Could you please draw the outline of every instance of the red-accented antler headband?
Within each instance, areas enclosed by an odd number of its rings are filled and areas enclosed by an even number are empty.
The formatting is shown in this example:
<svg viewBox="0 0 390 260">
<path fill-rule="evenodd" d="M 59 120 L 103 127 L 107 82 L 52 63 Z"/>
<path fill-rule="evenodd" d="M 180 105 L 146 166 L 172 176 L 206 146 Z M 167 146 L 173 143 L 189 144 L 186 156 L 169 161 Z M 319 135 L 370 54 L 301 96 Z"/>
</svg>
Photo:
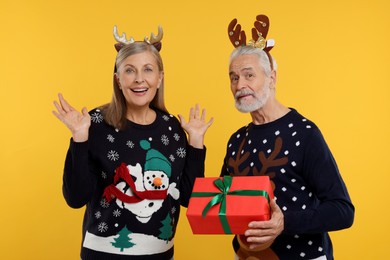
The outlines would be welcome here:
<svg viewBox="0 0 390 260">
<path fill-rule="evenodd" d="M 132 36 L 128 41 L 124 32 L 121 37 L 120 35 L 119 37 L 117 26 L 115 25 L 113 29 L 114 37 L 118 43 L 115 44 L 115 47 L 118 52 L 125 45 L 127 45 L 135 42 L 134 38 Z M 149 40 L 147 36 L 146 38 L 145 36 L 144 41 L 145 42 L 152 45 L 159 51 L 161 50 L 162 45 L 161 41 L 163 36 L 163 30 L 161 26 L 158 27 L 158 33 L 156 37 L 152 32 Z"/>
</svg>

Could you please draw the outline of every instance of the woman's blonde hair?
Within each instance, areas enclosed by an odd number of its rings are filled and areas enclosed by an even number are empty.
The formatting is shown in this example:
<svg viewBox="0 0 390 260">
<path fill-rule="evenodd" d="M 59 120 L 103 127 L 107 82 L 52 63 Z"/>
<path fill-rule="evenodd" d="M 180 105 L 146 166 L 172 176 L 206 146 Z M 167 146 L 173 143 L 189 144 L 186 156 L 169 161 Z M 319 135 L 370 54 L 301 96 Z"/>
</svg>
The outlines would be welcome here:
<svg viewBox="0 0 390 260">
<path fill-rule="evenodd" d="M 136 42 L 123 46 L 118 53 L 116 59 L 113 77 L 113 94 L 111 102 L 100 107 L 105 120 L 108 124 L 118 129 L 123 130 L 126 126 L 127 119 L 126 116 L 127 109 L 125 97 L 120 89 L 116 79 L 115 73 L 117 73 L 117 69 L 126 58 L 133 55 L 145 52 L 150 52 L 155 58 L 158 66 L 159 72 L 163 73 L 164 72 L 162 59 L 158 50 L 152 45 L 142 41 Z M 160 85 L 154 98 L 150 103 L 150 107 L 155 108 L 168 113 L 168 112 L 165 106 L 164 97 L 164 78 L 163 78 Z"/>
</svg>

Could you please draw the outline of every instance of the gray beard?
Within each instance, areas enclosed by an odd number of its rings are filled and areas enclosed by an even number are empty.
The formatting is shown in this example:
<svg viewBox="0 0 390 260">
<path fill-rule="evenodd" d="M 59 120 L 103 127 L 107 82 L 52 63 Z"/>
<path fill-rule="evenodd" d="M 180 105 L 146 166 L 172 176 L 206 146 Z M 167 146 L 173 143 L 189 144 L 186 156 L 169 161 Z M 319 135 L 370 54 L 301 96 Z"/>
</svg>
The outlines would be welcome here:
<svg viewBox="0 0 390 260">
<path fill-rule="evenodd" d="M 250 90 L 246 90 L 240 91 L 237 92 L 235 98 L 235 105 L 238 110 L 243 113 L 252 112 L 253 112 L 260 109 L 264 106 L 268 99 L 270 94 L 270 91 L 269 84 L 268 84 L 264 86 L 264 90 L 265 90 L 262 95 L 259 95 Z M 236 98 L 241 95 L 243 94 L 250 94 L 252 95 L 254 99 L 253 101 L 249 103 L 241 102 Z"/>
</svg>

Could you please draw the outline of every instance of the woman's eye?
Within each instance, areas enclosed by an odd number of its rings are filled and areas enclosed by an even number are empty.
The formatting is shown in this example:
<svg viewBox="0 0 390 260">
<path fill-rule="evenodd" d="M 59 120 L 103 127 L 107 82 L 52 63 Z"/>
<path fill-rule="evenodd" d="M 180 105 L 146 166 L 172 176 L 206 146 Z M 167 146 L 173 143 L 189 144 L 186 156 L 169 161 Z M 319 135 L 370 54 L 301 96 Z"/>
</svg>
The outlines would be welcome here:
<svg viewBox="0 0 390 260">
<path fill-rule="evenodd" d="M 147 68 L 149 67 L 145 68 L 145 71 L 150 72 L 154 71 L 151 69 L 153 68 Z"/>
</svg>

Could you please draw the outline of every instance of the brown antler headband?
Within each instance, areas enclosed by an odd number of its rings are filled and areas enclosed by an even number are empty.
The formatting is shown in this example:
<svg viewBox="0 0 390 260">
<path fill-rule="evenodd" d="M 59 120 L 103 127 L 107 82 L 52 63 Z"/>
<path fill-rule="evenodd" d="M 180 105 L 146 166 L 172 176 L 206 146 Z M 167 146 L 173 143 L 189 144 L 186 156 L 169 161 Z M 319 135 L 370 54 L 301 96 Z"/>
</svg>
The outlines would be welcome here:
<svg viewBox="0 0 390 260">
<path fill-rule="evenodd" d="M 241 25 L 237 23 L 237 18 L 233 19 L 229 24 L 228 28 L 228 32 L 229 38 L 234 47 L 236 48 L 240 46 L 248 46 L 246 45 L 252 46 L 256 48 L 259 48 L 263 50 L 268 53 L 273 47 L 275 43 L 274 39 L 265 40 L 269 29 L 270 22 L 269 24 L 269 18 L 265 15 L 258 15 L 254 24 L 254 28 L 252 28 L 252 38 L 247 45 L 246 38 L 245 31 L 241 30 Z"/>
<path fill-rule="evenodd" d="M 121 37 L 120 35 L 119 37 L 117 26 L 115 25 L 113 29 L 114 38 L 115 38 L 118 43 L 114 45 L 118 53 L 120 49 L 125 45 L 131 44 L 135 42 L 134 38 L 132 36 L 128 41 L 124 32 Z M 144 42 L 145 42 L 152 45 L 159 51 L 161 50 L 162 45 L 161 41 L 163 36 L 163 30 L 161 26 L 158 27 L 158 33 L 156 37 L 153 33 L 151 33 L 150 40 L 146 37 L 144 38 Z"/>
<path fill-rule="evenodd" d="M 268 52 L 274 47 L 275 43 L 274 39 L 265 40 L 268 33 L 270 23 L 269 18 L 265 15 L 258 15 L 254 24 L 254 28 L 252 28 L 252 38 L 247 45 L 245 31 L 241 30 L 241 25 L 237 23 L 237 19 L 235 18 L 229 23 L 228 30 L 229 39 L 235 48 L 242 46 L 251 46 L 255 48 L 259 48 L 265 51 L 269 59 L 272 71 L 274 68 L 272 57 Z"/>
</svg>

